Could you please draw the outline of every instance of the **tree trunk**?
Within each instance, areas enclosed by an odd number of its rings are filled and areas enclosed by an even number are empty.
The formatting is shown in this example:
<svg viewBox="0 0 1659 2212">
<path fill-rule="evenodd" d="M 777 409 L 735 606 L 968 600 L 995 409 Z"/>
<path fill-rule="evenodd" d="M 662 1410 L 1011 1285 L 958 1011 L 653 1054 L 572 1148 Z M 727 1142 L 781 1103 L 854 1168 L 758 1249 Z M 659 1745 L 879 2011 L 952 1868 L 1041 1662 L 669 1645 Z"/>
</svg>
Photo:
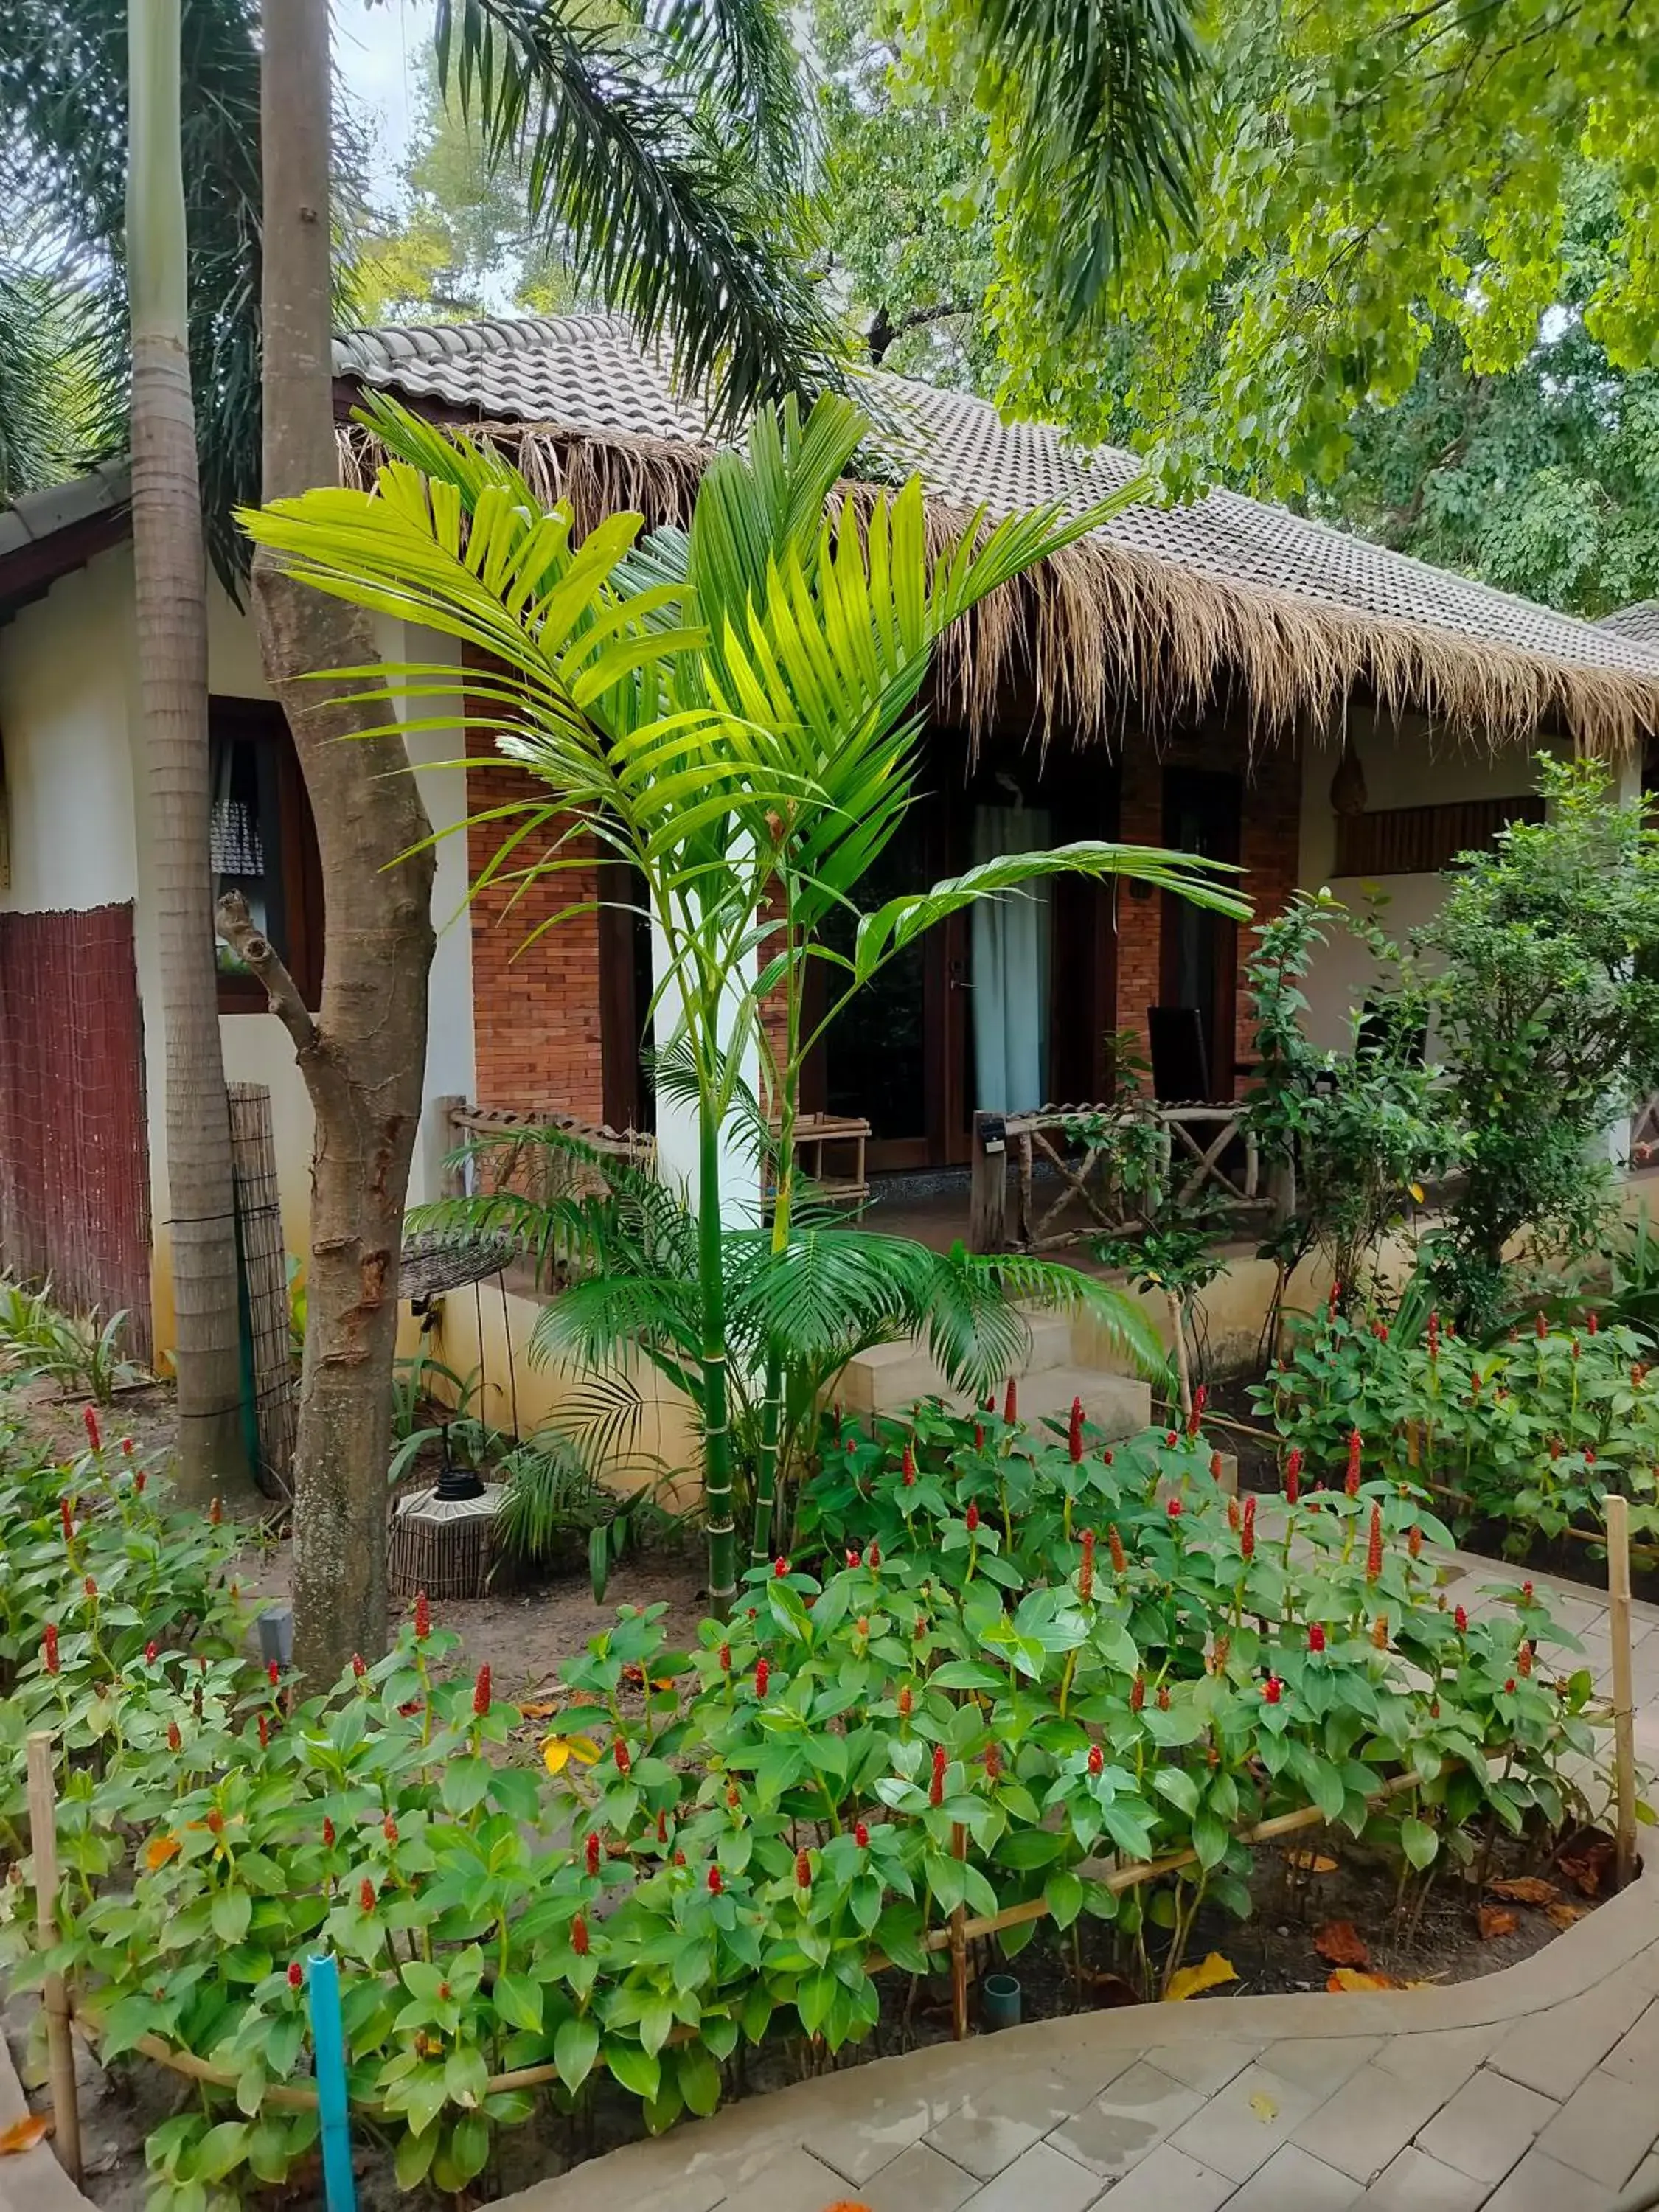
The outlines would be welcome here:
<svg viewBox="0 0 1659 2212">
<path fill-rule="evenodd" d="M 210 873 L 206 587 L 188 343 L 185 220 L 179 131 L 180 0 L 134 0 L 130 16 L 130 147 L 127 196 L 127 246 L 133 351 L 131 422 L 137 661 L 164 1037 L 166 1152 L 178 1384 L 179 1480 L 185 1495 L 201 1501 L 247 1478 L 231 1145 L 219 1023 Z"/>
<path fill-rule="evenodd" d="M 314 1022 L 265 946 L 255 964 L 294 1036 L 315 1115 L 307 1325 L 296 1443 L 294 1595 L 296 1662 L 317 1685 L 331 1680 L 356 1650 L 374 1656 L 386 1641 L 386 1476 L 402 1220 L 424 1084 L 433 864 L 429 851 L 403 858 L 430 829 L 400 738 L 362 735 L 387 720 L 387 708 L 341 704 L 339 689 L 307 681 L 313 671 L 365 665 L 381 656 L 367 616 L 285 578 L 263 561 L 255 564 L 254 604 L 266 674 L 289 718 L 316 821 L 325 903 L 324 989 Z M 331 366 L 329 164 L 331 83 L 327 0 L 264 0 L 262 106 L 264 191 L 264 493 L 270 501 L 337 480 Z"/>
</svg>

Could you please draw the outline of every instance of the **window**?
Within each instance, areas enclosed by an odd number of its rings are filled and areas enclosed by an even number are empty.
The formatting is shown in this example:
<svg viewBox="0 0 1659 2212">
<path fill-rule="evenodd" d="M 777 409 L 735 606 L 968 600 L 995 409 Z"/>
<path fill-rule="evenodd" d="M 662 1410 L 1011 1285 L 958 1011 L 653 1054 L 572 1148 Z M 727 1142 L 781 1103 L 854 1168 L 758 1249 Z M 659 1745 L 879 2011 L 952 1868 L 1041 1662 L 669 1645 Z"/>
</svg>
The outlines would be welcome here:
<svg viewBox="0 0 1659 2212">
<path fill-rule="evenodd" d="M 1489 848 L 1503 828 L 1511 823 L 1537 823 L 1544 818 L 1544 801 L 1534 793 L 1337 816 L 1334 876 L 1340 878 L 1437 873 L 1450 866 L 1461 853 Z"/>
<path fill-rule="evenodd" d="M 256 926 L 277 950 L 309 1006 L 316 1007 L 320 987 L 323 913 L 320 866 L 311 812 L 286 719 L 273 702 L 215 698 L 210 705 L 210 851 L 215 898 L 229 890 L 241 892 Z M 228 945 L 216 945 L 221 1012 L 264 1012 L 265 992 Z"/>
</svg>

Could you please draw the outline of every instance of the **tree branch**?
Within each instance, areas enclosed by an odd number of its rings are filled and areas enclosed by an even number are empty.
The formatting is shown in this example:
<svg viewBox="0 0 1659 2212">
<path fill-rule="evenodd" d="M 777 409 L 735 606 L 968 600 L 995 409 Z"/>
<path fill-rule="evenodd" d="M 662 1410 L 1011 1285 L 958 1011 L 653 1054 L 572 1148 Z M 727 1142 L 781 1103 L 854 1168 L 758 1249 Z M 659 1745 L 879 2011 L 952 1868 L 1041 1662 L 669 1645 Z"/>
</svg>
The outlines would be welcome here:
<svg viewBox="0 0 1659 2212">
<path fill-rule="evenodd" d="M 902 312 L 896 319 L 891 318 L 884 304 L 878 308 L 865 337 L 872 366 L 879 368 L 894 341 L 905 331 L 930 325 L 937 321 L 974 313 L 976 303 L 971 301 L 952 301 Z"/>
<path fill-rule="evenodd" d="M 297 987 L 272 945 L 254 927 L 244 896 L 233 890 L 220 896 L 214 913 L 217 933 L 266 989 L 270 1008 L 283 1021 L 301 1054 L 314 1048 L 319 1041 L 319 1030 Z"/>
</svg>

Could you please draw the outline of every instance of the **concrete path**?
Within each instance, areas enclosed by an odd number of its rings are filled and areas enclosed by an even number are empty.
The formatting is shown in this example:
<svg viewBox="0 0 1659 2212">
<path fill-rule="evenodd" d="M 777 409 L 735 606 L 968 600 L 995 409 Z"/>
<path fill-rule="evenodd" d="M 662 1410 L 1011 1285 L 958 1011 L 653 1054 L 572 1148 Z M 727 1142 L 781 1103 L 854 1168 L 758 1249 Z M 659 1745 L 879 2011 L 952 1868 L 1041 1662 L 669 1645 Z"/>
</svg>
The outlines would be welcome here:
<svg viewBox="0 0 1659 2212">
<path fill-rule="evenodd" d="M 501 2201 L 501 2212 L 825 2212 L 848 2201 L 879 2212 L 1606 2212 L 1626 2187 L 1659 2171 L 1659 1850 L 1632 1888 L 1520 1965 L 1455 1987 L 1405 1992 L 1246 1996 L 1083 2014 L 879 2061 L 736 2106 Z M 1588 1663 L 1605 1687 L 1610 1660 L 1605 1602 L 1584 1586 L 1533 1577 L 1585 1654 L 1543 1654 L 1563 1669 Z M 1638 1605 L 1633 1627 L 1639 1759 L 1659 1765 L 1659 1608 Z M 1477 1611 L 1483 1584 L 1513 1585 L 1513 1570 L 1461 1553 L 1446 1563 L 1451 1599 Z"/>
</svg>

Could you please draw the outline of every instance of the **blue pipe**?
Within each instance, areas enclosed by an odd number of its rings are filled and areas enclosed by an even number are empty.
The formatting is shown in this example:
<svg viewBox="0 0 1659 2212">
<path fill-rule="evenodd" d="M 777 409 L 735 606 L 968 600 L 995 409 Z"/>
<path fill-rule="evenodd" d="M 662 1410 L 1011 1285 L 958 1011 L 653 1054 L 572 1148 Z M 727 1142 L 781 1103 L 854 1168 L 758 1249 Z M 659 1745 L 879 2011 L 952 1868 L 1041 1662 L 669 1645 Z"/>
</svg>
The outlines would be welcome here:
<svg viewBox="0 0 1659 2212">
<path fill-rule="evenodd" d="M 327 2212 L 356 2212 L 349 2120 L 346 2067 L 337 1964 L 332 1954 L 317 1954 L 308 1961 L 308 1990 Z"/>
</svg>

